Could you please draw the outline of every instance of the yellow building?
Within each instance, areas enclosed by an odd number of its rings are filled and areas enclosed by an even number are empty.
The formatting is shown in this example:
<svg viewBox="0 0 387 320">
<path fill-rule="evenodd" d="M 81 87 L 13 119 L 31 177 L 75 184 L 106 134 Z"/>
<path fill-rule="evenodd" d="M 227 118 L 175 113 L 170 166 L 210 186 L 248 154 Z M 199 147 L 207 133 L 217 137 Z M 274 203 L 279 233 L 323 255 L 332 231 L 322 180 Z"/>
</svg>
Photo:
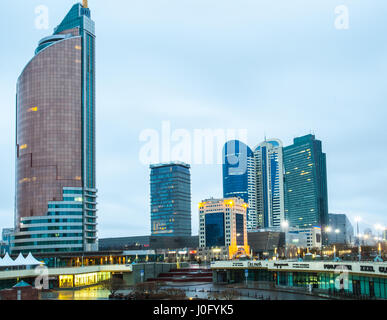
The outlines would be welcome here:
<svg viewBox="0 0 387 320">
<path fill-rule="evenodd" d="M 222 248 L 226 247 L 228 250 L 228 258 L 232 259 L 242 255 L 249 255 L 250 249 L 248 245 L 247 234 L 247 215 L 246 213 L 248 205 L 240 198 L 224 198 L 220 199 L 208 199 L 199 203 L 199 248 Z M 202 250 L 202 252 L 207 252 L 206 250 Z"/>
</svg>

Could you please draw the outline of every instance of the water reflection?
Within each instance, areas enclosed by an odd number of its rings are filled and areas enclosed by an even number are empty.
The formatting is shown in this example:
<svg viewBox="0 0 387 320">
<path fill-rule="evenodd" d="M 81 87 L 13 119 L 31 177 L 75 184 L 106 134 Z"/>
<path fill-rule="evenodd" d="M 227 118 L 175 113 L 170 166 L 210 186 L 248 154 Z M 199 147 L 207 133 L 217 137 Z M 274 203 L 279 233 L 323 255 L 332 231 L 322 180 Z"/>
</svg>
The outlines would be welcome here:
<svg viewBox="0 0 387 320">
<path fill-rule="evenodd" d="M 107 300 L 110 294 L 108 290 L 104 289 L 101 285 L 97 285 L 86 288 L 70 290 L 58 290 L 50 292 L 41 293 L 41 299 L 48 300 Z M 248 300 L 259 300 L 263 299 L 280 300 L 319 300 L 325 298 L 299 293 L 283 292 L 279 291 L 257 290 L 244 288 L 244 289 L 240 288 L 238 291 L 242 294 L 235 299 Z M 169 283 L 162 288 L 176 288 L 183 289 L 186 293 L 187 297 L 196 298 L 207 299 L 212 290 L 222 291 L 229 288 L 211 283 L 199 283 L 179 284 Z M 119 292 L 126 295 L 131 291 L 129 290 L 120 290 Z"/>
<path fill-rule="evenodd" d="M 104 300 L 108 299 L 110 292 L 99 285 L 91 287 L 73 290 L 58 290 L 41 294 L 41 298 L 45 300 L 47 299 L 62 300 Z"/>
</svg>

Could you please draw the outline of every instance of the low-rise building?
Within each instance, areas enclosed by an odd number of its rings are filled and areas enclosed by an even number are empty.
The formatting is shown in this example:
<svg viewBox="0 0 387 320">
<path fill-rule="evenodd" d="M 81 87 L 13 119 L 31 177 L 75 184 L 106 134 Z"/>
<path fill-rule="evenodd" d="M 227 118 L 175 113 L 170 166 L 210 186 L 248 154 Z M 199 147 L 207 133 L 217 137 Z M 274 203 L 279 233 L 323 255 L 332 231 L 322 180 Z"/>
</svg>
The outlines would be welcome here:
<svg viewBox="0 0 387 320">
<path fill-rule="evenodd" d="M 286 233 L 286 244 L 289 248 L 289 246 L 295 246 L 299 248 L 317 249 L 321 249 L 322 245 L 322 241 L 321 228 L 316 226 L 311 228 L 290 228 Z"/>
<path fill-rule="evenodd" d="M 328 244 L 345 244 L 350 245 L 348 244 L 354 243 L 354 232 L 353 227 L 349 220 L 345 214 L 329 214 L 329 223 L 325 230 L 327 234 L 328 238 Z"/>
<path fill-rule="evenodd" d="M 285 233 L 277 231 L 259 230 L 248 232 L 248 243 L 252 252 L 253 256 L 264 257 L 271 257 L 281 252 L 281 253 L 285 252 Z"/>
</svg>

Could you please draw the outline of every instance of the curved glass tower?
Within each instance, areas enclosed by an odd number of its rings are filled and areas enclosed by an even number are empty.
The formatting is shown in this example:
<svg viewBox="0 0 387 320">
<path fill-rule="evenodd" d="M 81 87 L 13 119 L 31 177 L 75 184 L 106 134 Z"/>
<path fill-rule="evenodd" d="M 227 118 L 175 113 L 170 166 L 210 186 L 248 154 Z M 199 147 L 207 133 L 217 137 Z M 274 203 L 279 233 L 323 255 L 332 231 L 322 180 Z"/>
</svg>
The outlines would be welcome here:
<svg viewBox="0 0 387 320">
<path fill-rule="evenodd" d="M 223 148 L 223 169 L 223 197 L 226 198 L 238 197 L 244 200 L 245 203 L 248 204 L 247 215 L 247 228 L 250 230 L 255 229 L 257 224 L 256 205 L 255 189 L 256 185 L 256 171 L 253 151 L 245 144 L 238 140 L 231 140 L 226 142 Z"/>
<path fill-rule="evenodd" d="M 42 39 L 39 43 L 34 56 L 23 70 L 17 82 L 16 116 L 17 120 L 16 137 L 16 188 L 15 233 L 12 245 L 12 252 L 36 252 L 34 253 L 97 250 L 96 219 L 95 144 L 95 29 L 87 5 L 75 4 L 51 36 Z"/>
</svg>

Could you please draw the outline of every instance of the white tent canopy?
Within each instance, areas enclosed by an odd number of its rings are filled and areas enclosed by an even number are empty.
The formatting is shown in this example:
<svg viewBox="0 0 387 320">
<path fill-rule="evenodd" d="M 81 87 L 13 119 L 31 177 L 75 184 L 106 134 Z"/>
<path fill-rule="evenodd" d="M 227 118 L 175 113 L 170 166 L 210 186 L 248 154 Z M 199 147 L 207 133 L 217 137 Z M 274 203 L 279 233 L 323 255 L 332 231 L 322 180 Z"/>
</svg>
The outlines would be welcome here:
<svg viewBox="0 0 387 320">
<path fill-rule="evenodd" d="M 45 263 L 43 262 L 39 261 L 35 258 L 32 256 L 31 251 L 25 259 L 25 264 L 28 265 L 41 265 Z"/>
<path fill-rule="evenodd" d="M 0 259 L 0 267 L 4 267 L 25 266 L 35 266 L 40 265 L 45 263 L 39 261 L 35 258 L 33 257 L 31 253 L 30 252 L 26 258 L 24 258 L 24 256 L 20 253 L 19 252 L 19 256 L 14 260 L 6 253 L 4 257 Z"/>
<path fill-rule="evenodd" d="M 14 265 L 21 266 L 19 265 L 24 265 L 25 259 L 22 254 L 23 253 L 19 253 L 19 255 L 14 261 Z"/>
<path fill-rule="evenodd" d="M 5 267 L 16 266 L 15 262 L 8 254 L 7 252 L 0 263 L 0 266 Z"/>
</svg>

